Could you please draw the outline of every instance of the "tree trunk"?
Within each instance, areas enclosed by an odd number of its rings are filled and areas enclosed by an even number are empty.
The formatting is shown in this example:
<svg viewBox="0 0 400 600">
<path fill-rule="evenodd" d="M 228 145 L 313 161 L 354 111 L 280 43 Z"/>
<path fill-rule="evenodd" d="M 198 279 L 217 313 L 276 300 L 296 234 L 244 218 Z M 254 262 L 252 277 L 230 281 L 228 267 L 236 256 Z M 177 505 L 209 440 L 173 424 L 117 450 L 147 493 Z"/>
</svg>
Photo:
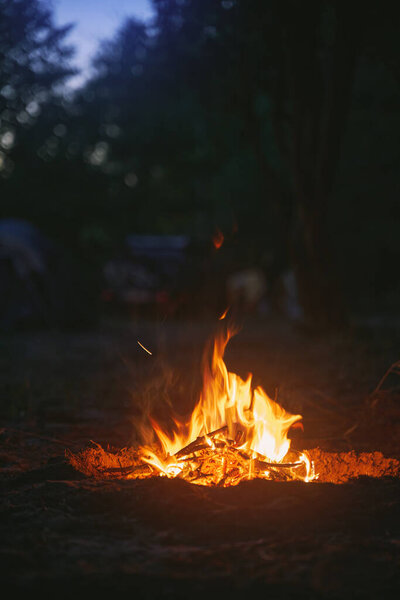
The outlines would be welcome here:
<svg viewBox="0 0 400 600">
<path fill-rule="evenodd" d="M 293 115 L 291 127 L 292 155 L 291 169 L 293 180 L 294 202 L 291 256 L 299 291 L 300 300 L 307 320 L 319 326 L 338 326 L 346 321 L 346 310 L 338 275 L 335 267 L 329 229 L 329 206 L 334 178 L 339 160 L 340 147 L 354 74 L 355 56 L 355 10 L 340 0 L 334 4 L 336 33 L 331 55 L 331 64 L 323 71 L 319 54 L 321 50 L 318 38 L 320 34 L 321 4 L 318 0 L 305 3 L 293 2 L 286 28 L 288 93 Z"/>
</svg>

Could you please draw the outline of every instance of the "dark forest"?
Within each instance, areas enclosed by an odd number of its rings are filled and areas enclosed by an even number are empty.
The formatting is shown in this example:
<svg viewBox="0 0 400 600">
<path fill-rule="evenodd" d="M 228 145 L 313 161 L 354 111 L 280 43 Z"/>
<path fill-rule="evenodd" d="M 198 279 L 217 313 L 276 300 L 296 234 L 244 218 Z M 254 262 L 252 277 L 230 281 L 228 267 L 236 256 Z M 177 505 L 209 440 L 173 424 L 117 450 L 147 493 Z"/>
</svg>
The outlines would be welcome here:
<svg viewBox="0 0 400 600">
<path fill-rule="evenodd" d="M 77 90 L 68 89 L 73 51 L 68 42 L 70 27 L 56 28 L 50 9 L 38 1 L 1 2 L 0 104 L 1 122 L 1 217 L 27 220 L 61 248 L 82 288 L 80 302 L 100 292 L 102 269 L 107 259 L 119 253 L 126 237 L 131 234 L 186 235 L 203 256 L 215 231 L 221 231 L 227 243 L 219 259 L 226 274 L 251 266 L 262 270 L 271 291 L 288 271 L 293 274 L 304 319 L 320 326 L 343 325 L 351 314 L 395 313 L 399 298 L 397 264 L 400 256 L 399 215 L 399 56 L 396 14 L 379 9 L 375 2 L 276 2 L 154 1 L 155 19 L 147 24 L 128 18 L 113 37 L 103 42 L 94 56 L 90 78 Z"/>
</svg>

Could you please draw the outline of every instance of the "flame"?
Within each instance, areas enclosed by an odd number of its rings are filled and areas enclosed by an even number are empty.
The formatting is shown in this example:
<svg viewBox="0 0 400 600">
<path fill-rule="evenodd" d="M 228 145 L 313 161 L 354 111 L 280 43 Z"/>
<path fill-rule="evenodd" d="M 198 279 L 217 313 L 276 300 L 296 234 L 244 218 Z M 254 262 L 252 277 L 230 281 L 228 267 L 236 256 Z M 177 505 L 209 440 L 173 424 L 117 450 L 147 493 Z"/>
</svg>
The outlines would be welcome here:
<svg viewBox="0 0 400 600">
<path fill-rule="evenodd" d="M 213 236 L 213 244 L 214 246 L 217 250 L 220 249 L 224 242 L 224 236 L 220 229 L 218 228 L 217 228 Z"/>
<path fill-rule="evenodd" d="M 235 332 L 229 329 L 216 337 L 212 349 L 210 362 L 207 351 L 203 363 L 204 373 L 202 394 L 187 423 L 183 423 L 175 419 L 175 430 L 172 436 L 165 432 L 157 422 L 150 420 L 162 451 L 155 452 L 151 445 L 141 447 L 142 460 L 151 465 L 163 475 L 174 478 L 183 470 L 183 464 L 179 460 L 179 453 L 189 445 L 201 442 L 215 448 L 223 429 L 226 439 L 233 440 L 236 448 L 247 453 L 253 459 L 259 458 L 270 463 L 281 463 L 289 451 L 290 441 L 287 435 L 291 426 L 302 418 L 301 415 L 293 415 L 288 412 L 275 401 L 270 398 L 260 386 L 253 388 L 251 374 L 244 380 L 235 373 L 229 372 L 223 359 L 227 343 Z M 305 480 L 312 480 L 312 466 L 308 458 L 304 453 L 300 458 L 306 469 Z"/>
<path fill-rule="evenodd" d="M 219 320 L 221 320 L 225 319 L 226 316 L 230 307 L 228 306 L 224 311 L 219 317 Z"/>
</svg>

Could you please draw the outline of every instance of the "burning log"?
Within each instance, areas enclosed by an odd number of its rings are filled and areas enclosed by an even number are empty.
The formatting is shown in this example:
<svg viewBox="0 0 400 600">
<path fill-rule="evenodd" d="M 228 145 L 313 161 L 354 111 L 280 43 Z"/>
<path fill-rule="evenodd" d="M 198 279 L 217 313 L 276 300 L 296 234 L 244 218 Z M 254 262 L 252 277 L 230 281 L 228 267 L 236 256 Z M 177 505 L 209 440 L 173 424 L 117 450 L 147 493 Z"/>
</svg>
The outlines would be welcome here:
<svg viewBox="0 0 400 600">
<path fill-rule="evenodd" d="M 198 437 L 198 438 L 177 452 L 172 456 L 175 458 L 179 458 L 182 456 L 186 456 L 199 450 L 206 448 L 210 446 L 208 440 L 212 439 L 219 434 L 226 433 L 228 429 L 226 425 L 216 430 L 203 436 Z"/>
</svg>

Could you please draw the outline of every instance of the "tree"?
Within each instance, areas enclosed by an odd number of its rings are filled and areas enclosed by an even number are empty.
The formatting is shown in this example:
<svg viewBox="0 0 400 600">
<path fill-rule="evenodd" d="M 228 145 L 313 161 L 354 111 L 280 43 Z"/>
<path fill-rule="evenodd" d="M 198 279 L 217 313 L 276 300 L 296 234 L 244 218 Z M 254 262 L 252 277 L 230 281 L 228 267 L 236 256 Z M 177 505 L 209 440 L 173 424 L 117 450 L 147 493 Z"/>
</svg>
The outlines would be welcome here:
<svg viewBox="0 0 400 600">
<path fill-rule="evenodd" d="M 32 138 L 40 144 L 48 133 L 44 130 L 38 136 L 38 117 L 53 103 L 60 104 L 59 91 L 64 81 L 76 71 L 68 64 L 74 50 L 64 42 L 72 26 L 55 27 L 51 11 L 43 0 L 0 0 L 0 116 L 1 120 L 0 131 L 0 174 L 7 178 L 11 175 L 18 158 L 18 146 L 19 138 L 25 139 L 22 154 L 31 151 L 28 163 L 33 159 L 38 146 L 32 149 Z M 42 118 L 39 124 L 43 125 L 46 119 Z M 23 160 L 19 166 L 23 167 Z"/>
<path fill-rule="evenodd" d="M 197 92 L 206 110 L 214 115 L 215 121 L 224 114 L 234 114 L 242 123 L 243 138 L 251 147 L 260 172 L 264 202 L 272 207 L 277 230 L 275 254 L 280 255 L 281 269 L 287 260 L 294 270 L 306 319 L 322 326 L 336 326 L 346 321 L 346 307 L 342 292 L 342 285 L 335 266 L 335 249 L 331 239 L 330 218 L 334 201 L 334 185 L 359 56 L 366 53 L 371 45 L 378 54 L 382 50 L 398 73 L 398 60 L 389 55 L 396 37 L 384 35 L 391 28 L 380 26 L 383 20 L 387 24 L 387 15 L 380 16 L 370 2 L 323 1 L 312 0 L 308 2 L 271 0 L 213 2 L 208 0 L 153 0 L 157 13 L 158 36 L 170 55 L 168 65 L 178 78 Z M 215 143 L 223 130 L 219 125 L 216 129 Z M 275 154 L 271 149 L 272 135 L 275 142 Z"/>
<path fill-rule="evenodd" d="M 277 278 L 289 266 L 294 269 L 306 318 L 324 326 L 344 322 L 346 310 L 341 281 L 335 266 L 335 255 L 341 248 L 337 238 L 332 239 L 332 214 L 343 231 L 349 211 L 335 192 L 335 181 L 348 112 L 354 101 L 352 87 L 357 68 L 357 57 L 373 56 L 387 63 L 398 77 L 398 62 L 393 56 L 395 25 L 375 12 L 374 3 L 331 0 L 302 2 L 273 0 L 154 0 L 156 16 L 151 26 L 128 18 L 113 38 L 101 44 L 93 62 L 94 74 L 70 103 L 60 102 L 55 91 L 63 76 L 56 68 L 68 65 L 63 32 L 53 38 L 41 34 L 38 39 L 57 39 L 61 57 L 50 70 L 53 78 L 46 88 L 31 84 L 36 95 L 29 108 L 22 83 L 40 77 L 47 61 L 36 63 L 36 49 L 28 62 L 33 77 L 21 77 L 17 94 L 19 62 L 13 63 L 14 90 L 4 85 L 3 96 L 8 102 L 4 123 L 13 116 L 19 140 L 27 140 L 7 150 L 7 155 L 24 168 L 24 177 L 7 179 L 8 198 L 36 193 L 37 204 L 20 199 L 21 212 L 63 229 L 67 240 L 121 238 L 126 232 L 200 232 L 210 239 L 214 224 L 228 231 L 234 215 L 245 240 L 240 256 L 253 246 L 253 254 L 273 256 L 268 275 Z M 32 116 L 43 101 L 41 88 L 50 100 L 39 117 Z M 42 6 L 41 2 L 3 2 L 3 6 Z M 38 173 L 46 173 L 46 185 L 42 184 Z M 12 102 L 24 102 L 12 111 Z M 9 43 L 8 56 L 16 58 Z M 30 23 L 24 35 L 35 29 Z M 38 23 L 34 13 L 29 22 Z"/>
</svg>

